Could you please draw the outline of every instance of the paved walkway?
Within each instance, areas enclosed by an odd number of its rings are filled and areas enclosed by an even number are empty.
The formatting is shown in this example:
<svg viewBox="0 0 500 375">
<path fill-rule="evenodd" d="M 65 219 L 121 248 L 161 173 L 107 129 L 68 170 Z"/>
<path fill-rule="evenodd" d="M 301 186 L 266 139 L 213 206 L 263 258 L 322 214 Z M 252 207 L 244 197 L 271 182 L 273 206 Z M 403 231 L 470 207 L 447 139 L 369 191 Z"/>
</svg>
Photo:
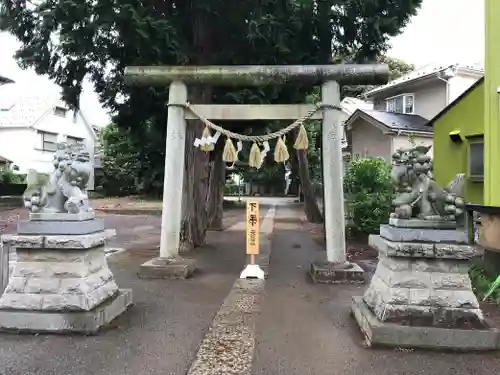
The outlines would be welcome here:
<svg viewBox="0 0 500 375">
<path fill-rule="evenodd" d="M 137 266 L 158 254 L 159 217 L 106 215 L 107 225 L 118 227 L 117 247 L 122 243 L 128 250 L 108 258 L 120 286 L 133 288 L 135 305 L 128 312 L 113 323 L 111 328 L 97 336 L 72 336 L 0 334 L 0 375 L 144 375 L 149 374 L 184 375 L 188 372 L 205 375 L 396 375 L 489 375 L 500 370 L 500 354 L 448 354 L 419 351 L 377 350 L 364 348 L 362 337 L 349 313 L 351 296 L 363 294 L 364 286 L 328 285 L 312 285 L 305 274 L 313 260 L 323 259 L 324 251 L 300 225 L 301 206 L 281 203 L 276 208 L 271 247 L 269 278 L 257 288 L 236 281 L 245 263 L 243 227 L 243 210 L 227 219 L 226 223 L 233 226 L 230 230 L 208 233 L 207 245 L 188 255 L 196 259 L 198 271 L 190 280 L 141 280 L 136 277 Z M 211 345 L 217 348 L 215 359 L 206 355 L 206 349 Z M 245 334 L 245 341 L 232 335 L 238 332 Z M 218 344 L 241 343 L 241 348 Z M 208 370 L 201 371 L 200 363 L 208 364 Z M 265 216 L 267 211 L 263 206 L 260 216 Z"/>
<path fill-rule="evenodd" d="M 368 349 L 363 346 L 363 339 L 349 314 L 351 295 L 362 295 L 364 286 L 328 285 L 312 285 L 305 275 L 311 261 L 322 258 L 324 252 L 302 229 L 298 219 L 298 213 L 289 207 L 280 207 L 276 214 L 269 277 L 265 285 L 260 319 L 257 324 L 256 347 L 252 375 L 297 375 L 414 375 L 418 374 L 435 375 L 489 375 L 500 371 L 500 357 L 499 353 L 487 354 L 447 354 L 419 351 L 400 351 L 388 349 Z"/>
<path fill-rule="evenodd" d="M 187 280 L 140 280 L 135 274 L 141 263 L 158 255 L 158 234 L 148 236 L 154 229 L 137 230 L 139 219 L 144 227 L 157 227 L 158 223 L 153 218 L 125 217 L 114 215 L 115 224 L 120 228 L 118 238 L 128 240 L 128 250 L 111 257 L 108 261 L 120 286 L 133 289 L 134 306 L 112 324 L 112 328 L 96 336 L 58 335 L 0 334 L 0 375 L 144 375 L 148 374 L 183 375 L 188 371 L 206 331 L 245 264 L 244 236 L 241 231 L 208 232 L 207 245 L 194 251 L 188 256 L 196 259 L 197 271 L 194 278 Z M 129 231 L 136 230 L 131 236 L 120 235 L 127 227 Z M 242 210 L 240 216 L 231 220 L 238 222 L 244 218 Z M 265 216 L 267 210 L 262 207 L 260 215 Z"/>
</svg>

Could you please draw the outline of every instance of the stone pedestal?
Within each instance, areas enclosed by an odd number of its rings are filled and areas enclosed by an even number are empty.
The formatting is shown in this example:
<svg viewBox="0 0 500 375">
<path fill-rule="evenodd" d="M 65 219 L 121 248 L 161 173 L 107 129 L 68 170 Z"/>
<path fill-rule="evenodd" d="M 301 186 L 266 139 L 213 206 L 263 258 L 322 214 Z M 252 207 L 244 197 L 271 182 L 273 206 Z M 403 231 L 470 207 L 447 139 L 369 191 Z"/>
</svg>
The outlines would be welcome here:
<svg viewBox="0 0 500 375">
<path fill-rule="evenodd" d="M 163 258 L 155 258 L 142 264 L 137 274 L 139 278 L 148 279 L 186 279 L 192 276 L 195 270 L 195 264 L 194 260 L 177 257 Z"/>
<path fill-rule="evenodd" d="M 95 332 L 125 311 L 132 303 L 130 290 L 119 290 L 112 273 L 108 267 L 105 255 L 105 241 L 115 235 L 115 230 L 104 230 L 102 221 L 94 218 L 84 218 L 80 222 L 76 220 L 31 220 L 27 222 L 20 222 L 18 227 L 19 235 L 2 235 L 3 242 L 16 249 L 17 260 L 7 286 L 0 300 L 0 329 L 40 332 L 75 332 L 90 333 Z M 75 223 L 81 224 L 80 229 L 76 231 L 84 234 L 65 234 L 76 227 Z M 38 234 L 33 233 L 35 226 L 39 230 Z M 58 231 L 63 234 L 53 234 Z"/>
<path fill-rule="evenodd" d="M 362 298 L 356 296 L 353 301 L 352 310 L 360 327 L 372 345 L 385 345 L 401 347 L 422 347 L 476 350 L 495 349 L 499 347 L 499 333 L 494 329 L 490 328 L 484 318 L 471 286 L 471 282 L 468 275 L 469 263 L 475 252 L 474 246 L 467 244 L 466 234 L 456 230 L 442 229 L 429 229 L 429 224 L 423 229 L 414 228 L 406 222 L 401 227 L 381 226 L 380 235 L 371 235 L 368 243 L 379 251 L 379 263 L 370 284 Z"/>
<path fill-rule="evenodd" d="M 311 268 L 309 274 L 314 283 L 337 284 L 361 284 L 365 282 L 365 277 L 363 269 L 358 265 L 354 263 L 347 263 L 344 265 L 340 265 L 327 262 L 315 262 L 311 264 Z"/>
</svg>

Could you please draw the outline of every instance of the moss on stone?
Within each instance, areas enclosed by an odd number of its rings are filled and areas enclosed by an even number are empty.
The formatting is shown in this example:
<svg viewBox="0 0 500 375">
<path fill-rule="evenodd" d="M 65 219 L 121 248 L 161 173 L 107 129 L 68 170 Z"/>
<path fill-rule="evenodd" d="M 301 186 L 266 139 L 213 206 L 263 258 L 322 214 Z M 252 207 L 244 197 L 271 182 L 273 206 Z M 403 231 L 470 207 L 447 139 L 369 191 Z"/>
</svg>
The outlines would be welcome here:
<svg viewBox="0 0 500 375">
<path fill-rule="evenodd" d="M 222 86 L 249 85 L 253 86 L 268 85 L 278 85 L 292 83 L 307 83 L 315 85 L 332 79 L 342 84 L 356 85 L 383 84 L 387 82 L 389 75 L 389 68 L 385 65 L 309 65 L 301 66 L 297 65 L 289 66 L 282 66 L 149 66 L 139 67 L 135 66 L 127 67 L 125 71 L 125 80 L 128 85 L 155 86 L 164 86 L 175 80 L 179 80 L 191 85 L 206 84 Z"/>
</svg>

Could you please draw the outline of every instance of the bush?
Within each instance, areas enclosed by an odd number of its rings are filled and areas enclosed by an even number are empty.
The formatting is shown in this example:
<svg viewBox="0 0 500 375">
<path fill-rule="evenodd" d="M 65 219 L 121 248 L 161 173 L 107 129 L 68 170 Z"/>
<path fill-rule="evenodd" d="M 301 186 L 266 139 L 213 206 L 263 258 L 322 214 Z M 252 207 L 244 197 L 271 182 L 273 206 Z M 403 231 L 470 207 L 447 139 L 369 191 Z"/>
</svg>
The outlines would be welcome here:
<svg viewBox="0 0 500 375">
<path fill-rule="evenodd" d="M 496 304 L 500 304 L 500 290 L 498 281 L 500 277 L 499 275 L 495 275 L 491 270 L 488 270 L 484 261 L 475 261 L 471 266 L 469 270 L 469 274 L 473 288 L 475 294 L 477 298 L 481 299 L 485 299 Z"/>
<path fill-rule="evenodd" d="M 224 194 L 227 195 L 238 195 L 238 191 L 240 187 L 237 184 L 233 183 L 226 183 L 224 187 Z"/>
<path fill-rule="evenodd" d="M 103 154 L 101 157 L 102 173 L 95 181 L 96 186 L 96 190 L 108 196 L 121 196 L 134 195 L 140 192 L 138 185 L 138 175 L 141 170 L 141 160 L 133 137 L 129 132 L 114 125 L 110 125 L 102 130 Z"/>
<path fill-rule="evenodd" d="M 8 168 L 0 168 L 0 197 L 9 196 L 21 196 L 24 192 L 26 190 L 26 186 L 25 182 L 26 176 L 21 174 L 17 174 Z"/>
<path fill-rule="evenodd" d="M 26 177 L 25 175 L 21 174 L 17 174 L 8 168 L 0 168 L 0 183 L 3 184 L 21 184 L 25 183 Z"/>
<path fill-rule="evenodd" d="M 393 196 L 393 188 L 391 178 L 391 166 L 384 160 L 376 158 L 363 158 L 351 162 L 348 167 L 347 172 L 344 178 L 344 190 L 348 204 L 348 213 L 351 218 L 354 225 L 354 230 L 360 233 L 367 234 L 378 234 L 380 224 L 387 223 L 391 210 L 391 204 Z"/>
</svg>

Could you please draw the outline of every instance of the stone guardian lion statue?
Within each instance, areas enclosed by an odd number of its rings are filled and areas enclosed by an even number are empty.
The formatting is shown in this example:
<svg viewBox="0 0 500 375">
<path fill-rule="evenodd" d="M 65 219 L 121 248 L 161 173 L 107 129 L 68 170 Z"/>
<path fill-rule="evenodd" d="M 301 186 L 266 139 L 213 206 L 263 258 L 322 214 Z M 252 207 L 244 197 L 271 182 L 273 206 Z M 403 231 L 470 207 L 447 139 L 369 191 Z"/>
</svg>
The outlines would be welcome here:
<svg viewBox="0 0 500 375">
<path fill-rule="evenodd" d="M 83 212 L 91 212 L 93 211 L 89 204 L 87 192 L 87 187 L 93 168 L 89 153 L 85 145 L 80 143 L 74 144 L 58 143 L 57 150 L 54 155 L 53 161 L 54 171 L 49 175 L 48 180 L 43 178 L 44 176 L 33 170 L 28 171 L 27 182 L 28 186 L 23 196 L 25 207 L 29 209 L 33 213 L 66 213 L 77 214 Z"/>
</svg>

